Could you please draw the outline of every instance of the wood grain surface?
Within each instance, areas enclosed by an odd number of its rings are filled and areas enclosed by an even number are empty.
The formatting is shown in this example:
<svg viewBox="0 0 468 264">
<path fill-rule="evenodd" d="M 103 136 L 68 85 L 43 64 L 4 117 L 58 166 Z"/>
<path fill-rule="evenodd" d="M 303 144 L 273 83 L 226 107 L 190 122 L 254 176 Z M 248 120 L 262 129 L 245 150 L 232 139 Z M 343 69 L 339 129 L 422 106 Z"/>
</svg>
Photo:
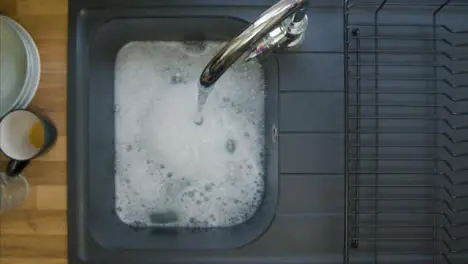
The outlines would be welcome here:
<svg viewBox="0 0 468 264">
<path fill-rule="evenodd" d="M 0 14 L 5 14 L 15 19 L 26 28 L 32 36 L 38 47 L 41 59 L 41 79 L 38 91 L 29 109 L 37 111 L 49 117 L 57 127 L 59 136 L 57 143 L 50 152 L 34 161 L 24 173 L 31 186 L 30 193 L 26 201 L 19 207 L 0 216 L 0 264 L 67 264 L 67 240 L 66 195 L 66 83 L 67 61 L 67 0 L 0 0 Z"/>
</svg>

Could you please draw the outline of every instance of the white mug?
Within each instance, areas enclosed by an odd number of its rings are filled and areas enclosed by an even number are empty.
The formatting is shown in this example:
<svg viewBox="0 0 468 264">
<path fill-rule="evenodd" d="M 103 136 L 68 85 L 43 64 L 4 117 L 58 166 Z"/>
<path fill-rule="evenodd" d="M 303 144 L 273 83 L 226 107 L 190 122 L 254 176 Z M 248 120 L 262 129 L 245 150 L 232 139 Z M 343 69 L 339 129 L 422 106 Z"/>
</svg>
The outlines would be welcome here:
<svg viewBox="0 0 468 264">
<path fill-rule="evenodd" d="M 10 158 L 6 170 L 7 176 L 16 176 L 29 164 L 30 160 L 45 153 L 52 147 L 56 140 L 57 135 L 55 126 L 47 119 L 27 110 L 13 110 L 0 119 L 0 151 Z"/>
</svg>

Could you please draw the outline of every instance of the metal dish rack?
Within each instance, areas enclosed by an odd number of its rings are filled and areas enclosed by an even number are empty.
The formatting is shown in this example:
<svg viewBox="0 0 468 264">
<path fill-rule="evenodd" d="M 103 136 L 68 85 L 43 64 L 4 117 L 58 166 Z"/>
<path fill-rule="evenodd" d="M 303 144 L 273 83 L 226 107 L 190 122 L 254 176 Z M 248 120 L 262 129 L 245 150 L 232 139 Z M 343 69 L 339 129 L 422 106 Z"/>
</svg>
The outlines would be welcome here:
<svg viewBox="0 0 468 264">
<path fill-rule="evenodd" d="M 450 0 L 398 0 L 347 0 L 344 7 L 346 31 L 345 35 L 346 133 L 346 197 L 345 246 L 344 263 L 448 263 L 468 263 L 468 1 Z"/>
</svg>

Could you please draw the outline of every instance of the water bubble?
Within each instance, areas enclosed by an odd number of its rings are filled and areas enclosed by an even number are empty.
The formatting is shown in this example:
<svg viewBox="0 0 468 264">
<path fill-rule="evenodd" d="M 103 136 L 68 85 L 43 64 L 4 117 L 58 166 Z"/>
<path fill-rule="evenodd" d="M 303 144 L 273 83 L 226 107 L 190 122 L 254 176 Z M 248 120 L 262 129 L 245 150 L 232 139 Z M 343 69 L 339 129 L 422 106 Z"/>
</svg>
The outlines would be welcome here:
<svg viewBox="0 0 468 264">
<path fill-rule="evenodd" d="M 171 77 L 171 84 L 177 84 L 184 83 L 186 82 L 184 77 L 183 77 L 181 73 L 174 73 L 176 74 Z"/>
<path fill-rule="evenodd" d="M 197 112 L 199 113 L 196 113 L 193 119 L 193 121 L 197 126 L 201 126 L 203 124 L 204 120 L 204 118 L 201 113 Z"/>
<path fill-rule="evenodd" d="M 236 141 L 233 139 L 228 139 L 225 144 L 225 148 L 228 152 L 232 154 L 233 153 L 235 152 L 236 148 Z"/>
<path fill-rule="evenodd" d="M 206 44 L 205 42 L 201 41 L 185 41 L 184 44 L 185 49 L 189 52 L 194 53 L 201 53 L 206 50 L 207 45 Z"/>
<path fill-rule="evenodd" d="M 261 151 L 259 154 L 260 160 L 264 161 L 262 160 L 264 160 L 266 155 L 265 156 L 265 151 Z"/>
<path fill-rule="evenodd" d="M 190 57 L 186 54 L 182 54 L 180 58 L 180 60 L 186 60 Z"/>
<path fill-rule="evenodd" d="M 119 113 L 120 111 L 120 107 L 117 103 L 117 105 L 115 105 L 113 110 L 115 114 L 116 113 Z"/>
<path fill-rule="evenodd" d="M 206 185 L 205 188 L 206 191 L 209 192 L 213 190 L 213 186 L 209 185 Z"/>
</svg>

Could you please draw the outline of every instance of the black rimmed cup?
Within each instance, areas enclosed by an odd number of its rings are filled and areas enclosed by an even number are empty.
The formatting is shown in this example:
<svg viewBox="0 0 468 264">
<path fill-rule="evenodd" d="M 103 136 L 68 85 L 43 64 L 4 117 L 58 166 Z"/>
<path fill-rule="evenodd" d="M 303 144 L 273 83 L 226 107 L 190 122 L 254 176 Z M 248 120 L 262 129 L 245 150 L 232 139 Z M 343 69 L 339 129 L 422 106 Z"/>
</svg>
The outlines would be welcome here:
<svg viewBox="0 0 468 264">
<path fill-rule="evenodd" d="M 46 118 L 28 110 L 15 110 L 6 114 L 0 121 L 0 151 L 4 153 L 10 159 L 7 165 L 6 172 L 7 176 L 18 176 L 27 166 L 31 160 L 47 152 L 54 144 L 57 137 L 56 127 Z"/>
</svg>

